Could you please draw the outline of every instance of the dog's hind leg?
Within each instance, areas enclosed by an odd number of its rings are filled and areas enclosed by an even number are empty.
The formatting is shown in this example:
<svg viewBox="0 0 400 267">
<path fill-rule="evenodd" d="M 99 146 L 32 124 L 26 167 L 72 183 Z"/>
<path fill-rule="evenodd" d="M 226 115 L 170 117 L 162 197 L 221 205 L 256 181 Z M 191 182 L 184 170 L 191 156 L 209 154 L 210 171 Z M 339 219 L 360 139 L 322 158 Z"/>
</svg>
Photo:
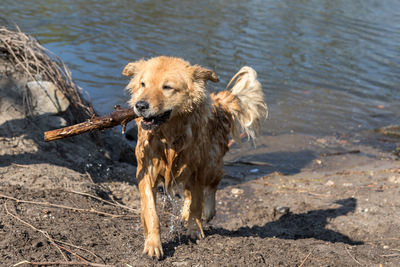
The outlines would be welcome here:
<svg viewBox="0 0 400 267">
<path fill-rule="evenodd" d="M 185 223 L 187 223 L 189 219 L 190 213 L 190 208 L 192 200 L 191 194 L 190 191 L 185 189 L 184 192 L 184 201 L 182 209 L 181 218 L 181 220 Z"/>
<path fill-rule="evenodd" d="M 198 188 L 198 184 L 196 188 L 185 188 L 185 198 L 182 213 L 182 220 L 186 223 L 187 227 L 187 232 L 188 236 L 192 239 L 198 239 L 196 238 L 202 239 L 205 237 L 203 229 L 201 222 L 202 211 L 203 205 L 203 192 L 202 188 Z"/>
<path fill-rule="evenodd" d="M 204 213 L 206 221 L 208 222 L 214 217 L 216 213 L 215 206 L 215 196 L 217 188 L 212 188 L 208 186 L 207 186 L 204 191 Z"/>
</svg>

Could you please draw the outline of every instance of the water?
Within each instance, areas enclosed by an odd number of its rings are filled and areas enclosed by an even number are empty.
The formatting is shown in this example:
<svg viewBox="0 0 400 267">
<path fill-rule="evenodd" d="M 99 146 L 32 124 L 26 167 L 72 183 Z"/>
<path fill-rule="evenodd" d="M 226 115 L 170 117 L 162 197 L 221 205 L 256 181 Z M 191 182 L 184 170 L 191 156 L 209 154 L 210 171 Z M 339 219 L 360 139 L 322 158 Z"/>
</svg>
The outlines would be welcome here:
<svg viewBox="0 0 400 267">
<path fill-rule="evenodd" d="M 222 90 L 235 72 L 243 65 L 250 65 L 256 69 L 267 96 L 270 109 L 270 118 L 263 130 L 263 134 L 280 134 L 292 131 L 317 135 L 357 129 L 369 129 L 400 121 L 400 2 L 395 0 L 379 1 L 366 0 L 352 1 L 307 0 L 293 1 L 229 0 L 211 1 L 122 1 L 88 0 L 62 1 L 40 0 L 27 1 L 2 0 L 0 7 L 2 19 L 17 23 L 23 31 L 34 35 L 42 44 L 64 60 L 71 69 L 73 77 L 80 86 L 87 90 L 96 110 L 102 114 L 110 112 L 115 104 L 125 104 L 129 97 L 123 89 L 129 80 L 120 74 L 126 62 L 158 55 L 168 55 L 182 57 L 194 64 L 204 65 L 216 71 L 222 81 L 217 85 L 213 85 L 210 90 Z"/>
</svg>

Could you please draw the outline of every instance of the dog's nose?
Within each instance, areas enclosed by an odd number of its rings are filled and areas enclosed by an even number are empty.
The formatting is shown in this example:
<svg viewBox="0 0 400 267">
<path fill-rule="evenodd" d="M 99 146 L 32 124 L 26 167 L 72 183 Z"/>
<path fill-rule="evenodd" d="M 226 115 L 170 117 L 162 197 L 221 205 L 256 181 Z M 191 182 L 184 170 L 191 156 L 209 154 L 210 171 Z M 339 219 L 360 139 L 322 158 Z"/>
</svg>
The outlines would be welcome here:
<svg viewBox="0 0 400 267">
<path fill-rule="evenodd" d="M 148 108 L 149 110 L 149 103 L 145 101 L 141 100 L 142 101 L 138 101 L 135 105 L 136 109 L 141 112 L 146 111 Z"/>
</svg>

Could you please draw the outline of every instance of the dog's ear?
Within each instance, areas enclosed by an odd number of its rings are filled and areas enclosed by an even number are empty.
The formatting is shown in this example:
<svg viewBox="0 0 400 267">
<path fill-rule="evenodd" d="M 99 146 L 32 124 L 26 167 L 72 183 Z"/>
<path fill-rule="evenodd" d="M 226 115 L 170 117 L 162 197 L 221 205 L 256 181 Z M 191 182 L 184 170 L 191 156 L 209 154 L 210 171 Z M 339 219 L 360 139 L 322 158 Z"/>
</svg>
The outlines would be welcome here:
<svg viewBox="0 0 400 267">
<path fill-rule="evenodd" d="M 203 80 L 204 82 L 208 80 L 209 80 L 213 82 L 219 82 L 219 80 L 217 76 L 214 71 L 208 69 L 197 65 L 196 65 L 192 67 L 194 68 L 193 75 L 194 80 Z"/>
<path fill-rule="evenodd" d="M 126 65 L 122 72 L 123 75 L 126 76 L 132 76 L 138 73 L 140 69 L 141 69 L 145 62 L 143 59 L 135 62 L 131 62 Z"/>
</svg>

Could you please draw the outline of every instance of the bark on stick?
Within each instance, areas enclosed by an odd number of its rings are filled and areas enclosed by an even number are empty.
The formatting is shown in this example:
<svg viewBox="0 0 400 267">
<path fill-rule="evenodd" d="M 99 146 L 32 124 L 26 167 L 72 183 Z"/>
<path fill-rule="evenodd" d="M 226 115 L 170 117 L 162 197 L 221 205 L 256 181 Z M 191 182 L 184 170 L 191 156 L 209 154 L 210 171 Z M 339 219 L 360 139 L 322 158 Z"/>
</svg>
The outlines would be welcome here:
<svg viewBox="0 0 400 267">
<path fill-rule="evenodd" d="M 50 131 L 44 132 L 44 140 L 47 142 L 81 134 L 87 132 L 97 130 L 102 130 L 120 125 L 123 127 L 123 133 L 125 130 L 126 124 L 137 117 L 132 108 L 121 108 L 118 106 L 116 106 L 114 111 L 110 114 L 105 116 L 99 117 L 94 117 L 89 120 L 85 122 L 62 128 Z"/>
</svg>

